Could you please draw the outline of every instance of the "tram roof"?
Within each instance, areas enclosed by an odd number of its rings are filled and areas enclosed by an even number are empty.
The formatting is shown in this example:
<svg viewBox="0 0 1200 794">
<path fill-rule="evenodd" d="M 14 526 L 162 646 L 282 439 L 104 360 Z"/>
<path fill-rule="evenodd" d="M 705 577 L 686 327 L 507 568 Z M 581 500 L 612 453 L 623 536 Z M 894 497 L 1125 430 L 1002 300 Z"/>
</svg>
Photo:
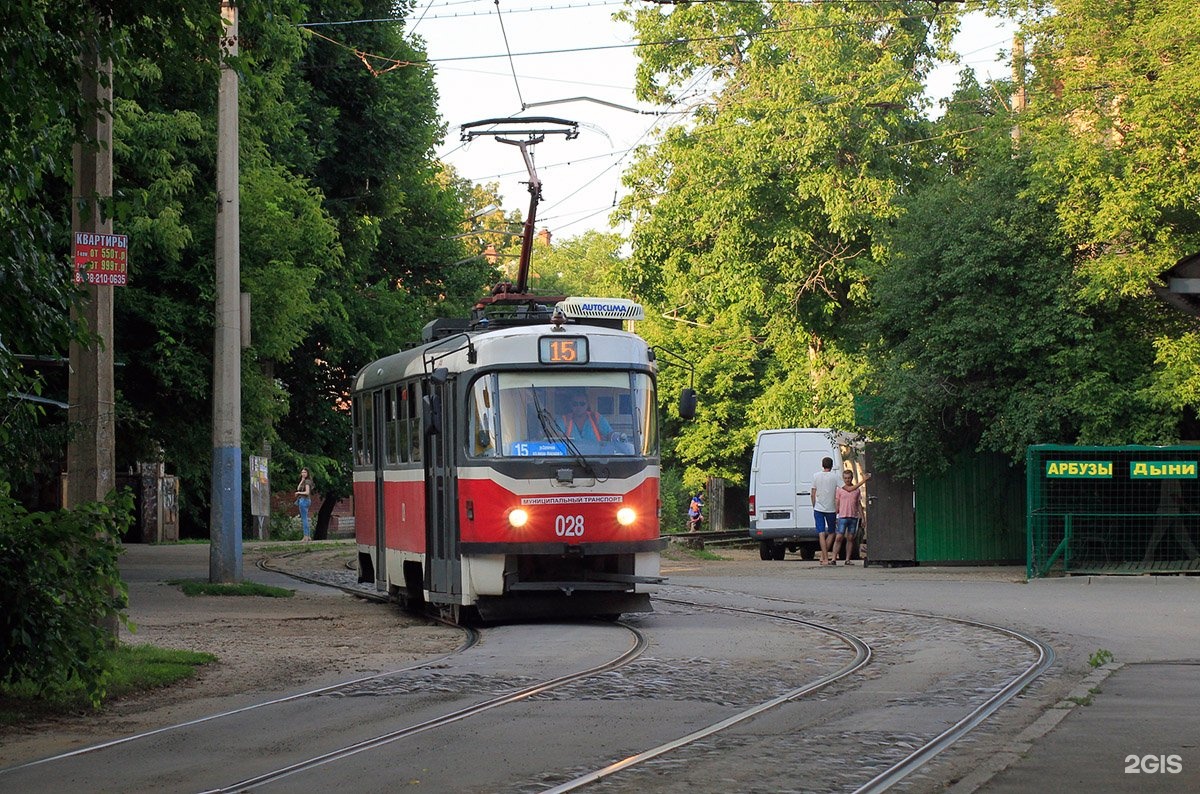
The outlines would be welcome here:
<svg viewBox="0 0 1200 794">
<path fill-rule="evenodd" d="M 432 367 L 447 367 L 453 372 L 461 372 L 501 364 L 515 363 L 524 360 L 537 367 L 537 340 L 546 335 L 587 336 L 592 344 L 592 364 L 640 361 L 652 366 L 648 342 L 630 331 L 591 325 L 568 325 L 557 331 L 553 323 L 541 324 L 466 331 L 385 356 L 361 368 L 354 377 L 354 390 L 370 388 L 412 377 L 418 377 L 426 373 L 425 355 L 430 354 L 433 359 Z M 476 362 L 468 361 L 468 347 L 476 350 Z"/>
</svg>

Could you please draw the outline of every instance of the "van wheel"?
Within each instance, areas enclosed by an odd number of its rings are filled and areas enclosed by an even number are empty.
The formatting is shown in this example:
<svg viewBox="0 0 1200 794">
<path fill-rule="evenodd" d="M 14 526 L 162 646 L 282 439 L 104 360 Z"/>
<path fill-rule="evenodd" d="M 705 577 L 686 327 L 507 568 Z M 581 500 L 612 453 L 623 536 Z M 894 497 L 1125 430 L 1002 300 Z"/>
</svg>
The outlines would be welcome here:
<svg viewBox="0 0 1200 794">
<path fill-rule="evenodd" d="M 785 558 L 786 548 L 781 545 L 775 545 L 772 550 L 772 559 L 779 562 Z"/>
<path fill-rule="evenodd" d="M 799 548 L 801 559 L 808 561 L 815 559 L 816 553 L 816 547 L 811 545 L 804 545 Z"/>
<path fill-rule="evenodd" d="M 760 541 L 760 559 L 764 561 L 772 560 L 774 551 L 772 541 Z"/>
</svg>

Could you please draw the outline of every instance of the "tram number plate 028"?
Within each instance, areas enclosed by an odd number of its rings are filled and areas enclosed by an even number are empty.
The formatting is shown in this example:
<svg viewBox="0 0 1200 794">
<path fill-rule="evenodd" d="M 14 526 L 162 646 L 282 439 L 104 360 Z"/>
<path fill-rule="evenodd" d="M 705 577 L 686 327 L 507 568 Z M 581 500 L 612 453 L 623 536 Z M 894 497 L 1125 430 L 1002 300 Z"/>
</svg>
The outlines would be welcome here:
<svg viewBox="0 0 1200 794">
<path fill-rule="evenodd" d="M 584 533 L 584 517 L 581 515 L 564 515 L 560 514 L 555 517 L 555 534 L 560 537 L 582 537 Z"/>
</svg>

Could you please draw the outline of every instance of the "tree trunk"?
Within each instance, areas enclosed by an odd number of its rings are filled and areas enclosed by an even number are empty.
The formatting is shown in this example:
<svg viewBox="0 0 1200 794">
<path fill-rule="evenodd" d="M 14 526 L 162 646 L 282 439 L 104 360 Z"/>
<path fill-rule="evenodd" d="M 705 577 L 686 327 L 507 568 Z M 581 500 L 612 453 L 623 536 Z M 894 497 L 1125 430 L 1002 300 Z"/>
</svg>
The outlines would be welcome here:
<svg viewBox="0 0 1200 794">
<path fill-rule="evenodd" d="M 339 500 L 335 497 L 325 496 L 322 500 L 321 504 L 316 516 L 316 522 L 313 528 L 313 536 L 314 540 L 324 540 L 328 539 L 328 529 L 331 516 L 336 505 Z"/>
</svg>

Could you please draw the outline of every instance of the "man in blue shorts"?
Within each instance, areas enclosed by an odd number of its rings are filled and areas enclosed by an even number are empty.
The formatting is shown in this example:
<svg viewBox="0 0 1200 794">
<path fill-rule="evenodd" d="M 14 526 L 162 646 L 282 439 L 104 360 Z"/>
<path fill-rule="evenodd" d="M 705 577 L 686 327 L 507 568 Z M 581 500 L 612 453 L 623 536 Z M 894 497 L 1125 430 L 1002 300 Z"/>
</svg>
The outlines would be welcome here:
<svg viewBox="0 0 1200 794">
<path fill-rule="evenodd" d="M 813 507 L 815 524 L 818 534 L 820 550 L 820 566 L 830 565 L 830 546 L 837 529 L 837 511 L 836 492 L 841 483 L 838 474 L 832 471 L 833 459 L 825 456 L 822 460 L 822 471 L 813 474 L 810 494 Z"/>
</svg>

